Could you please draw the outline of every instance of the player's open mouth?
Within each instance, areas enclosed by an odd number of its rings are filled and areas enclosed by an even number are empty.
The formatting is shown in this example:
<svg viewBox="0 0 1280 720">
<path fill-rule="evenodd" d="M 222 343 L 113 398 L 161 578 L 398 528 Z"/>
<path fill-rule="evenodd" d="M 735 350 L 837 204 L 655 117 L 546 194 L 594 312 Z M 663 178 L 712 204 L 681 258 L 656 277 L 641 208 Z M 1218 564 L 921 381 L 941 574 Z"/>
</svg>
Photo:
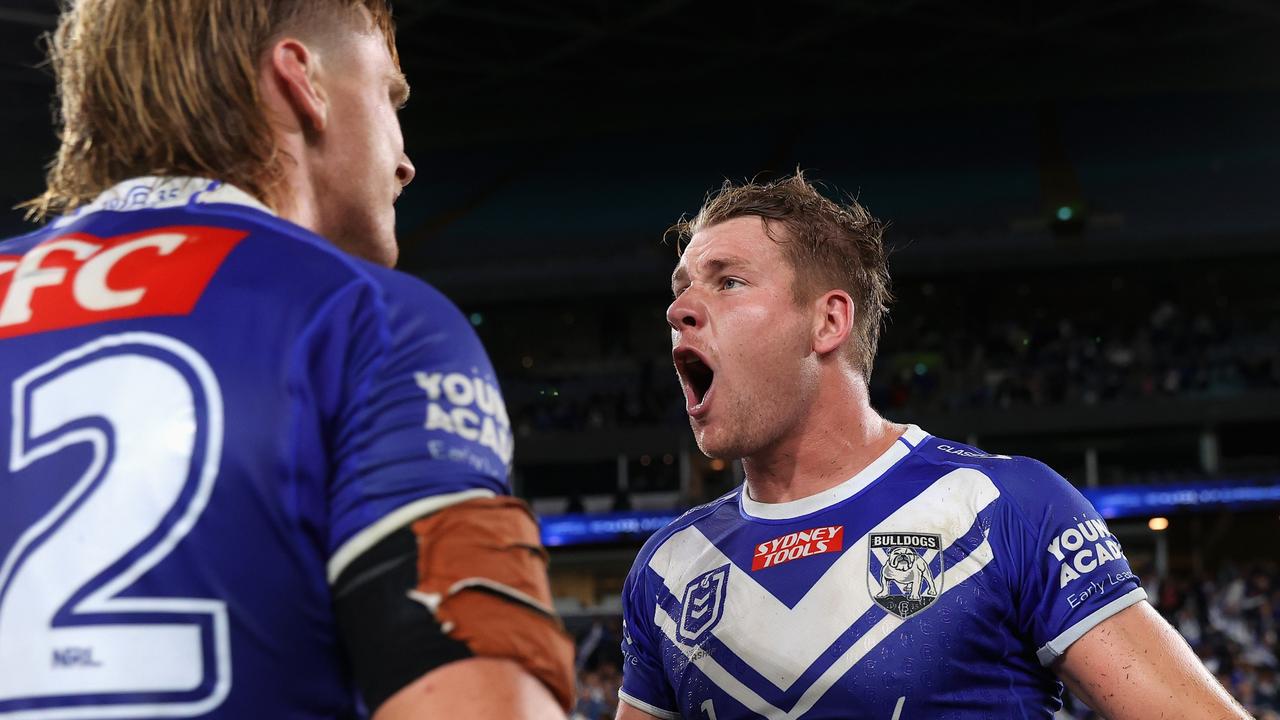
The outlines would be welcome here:
<svg viewBox="0 0 1280 720">
<path fill-rule="evenodd" d="M 673 361 L 686 397 L 686 410 L 691 416 L 698 417 L 706 413 L 708 405 L 708 399 L 712 389 L 715 372 L 704 356 L 689 347 L 678 347 L 673 352 Z"/>
</svg>

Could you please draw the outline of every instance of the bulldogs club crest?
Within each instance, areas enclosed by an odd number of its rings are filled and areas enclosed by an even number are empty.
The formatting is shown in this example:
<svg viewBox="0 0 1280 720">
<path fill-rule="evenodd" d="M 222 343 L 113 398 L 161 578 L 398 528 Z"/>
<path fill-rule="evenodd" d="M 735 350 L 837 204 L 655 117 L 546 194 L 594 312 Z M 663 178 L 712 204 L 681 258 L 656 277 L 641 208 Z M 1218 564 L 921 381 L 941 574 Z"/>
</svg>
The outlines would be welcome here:
<svg viewBox="0 0 1280 720">
<path fill-rule="evenodd" d="M 679 630 L 679 638 L 688 645 L 697 644 L 721 619 L 726 596 L 726 588 L 730 568 L 727 564 L 696 577 L 687 585 L 684 593 Z"/>
<path fill-rule="evenodd" d="M 872 597 L 885 610 L 904 619 L 916 614 L 934 602 L 942 590 L 943 562 L 941 537 L 937 534 L 907 533 L 872 533 L 868 535 L 868 580 Z"/>
</svg>

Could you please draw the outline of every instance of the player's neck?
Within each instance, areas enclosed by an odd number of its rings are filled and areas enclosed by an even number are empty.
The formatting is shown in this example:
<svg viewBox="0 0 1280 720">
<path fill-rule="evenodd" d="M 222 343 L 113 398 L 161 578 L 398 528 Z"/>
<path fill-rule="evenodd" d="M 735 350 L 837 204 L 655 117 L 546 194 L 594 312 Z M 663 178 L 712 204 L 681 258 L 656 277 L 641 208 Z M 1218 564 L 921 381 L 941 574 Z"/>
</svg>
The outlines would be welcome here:
<svg viewBox="0 0 1280 720">
<path fill-rule="evenodd" d="M 273 208 L 281 217 L 314 232 L 319 233 L 320 218 L 318 198 L 315 187 L 306 173 L 301 172 L 296 163 L 289 163 L 285 180 L 281 185 L 280 195 Z"/>
<path fill-rule="evenodd" d="M 743 459 L 747 488 L 753 500 L 766 503 L 788 502 L 817 494 L 840 484 L 864 469 L 885 452 L 905 430 L 905 426 L 892 423 L 879 416 L 870 406 L 864 385 L 817 399 L 812 410 L 791 431 L 767 448 Z"/>
</svg>

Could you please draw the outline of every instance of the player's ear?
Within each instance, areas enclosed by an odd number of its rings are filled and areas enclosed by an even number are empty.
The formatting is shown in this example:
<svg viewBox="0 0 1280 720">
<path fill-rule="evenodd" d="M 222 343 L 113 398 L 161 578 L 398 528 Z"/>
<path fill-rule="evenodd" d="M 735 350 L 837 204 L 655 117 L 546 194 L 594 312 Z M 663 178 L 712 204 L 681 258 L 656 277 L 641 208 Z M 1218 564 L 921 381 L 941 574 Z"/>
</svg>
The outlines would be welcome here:
<svg viewBox="0 0 1280 720">
<path fill-rule="evenodd" d="M 270 49 L 265 70 L 265 80 L 288 108 L 299 130 L 306 132 L 320 132 L 327 126 L 328 107 L 327 97 L 317 78 L 319 74 L 319 55 L 297 38 L 285 37 L 274 42 Z"/>
<path fill-rule="evenodd" d="M 813 350 L 822 356 L 837 350 L 845 343 L 852 331 L 855 311 L 851 296 L 843 290 L 831 289 L 814 300 Z"/>
</svg>

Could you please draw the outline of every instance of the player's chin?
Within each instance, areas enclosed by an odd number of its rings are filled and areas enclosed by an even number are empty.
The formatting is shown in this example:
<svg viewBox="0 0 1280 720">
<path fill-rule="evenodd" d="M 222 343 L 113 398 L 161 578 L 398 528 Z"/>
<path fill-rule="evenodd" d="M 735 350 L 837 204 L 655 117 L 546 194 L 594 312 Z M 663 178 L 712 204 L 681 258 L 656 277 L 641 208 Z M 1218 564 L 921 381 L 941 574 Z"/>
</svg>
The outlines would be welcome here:
<svg viewBox="0 0 1280 720">
<path fill-rule="evenodd" d="M 394 236 L 391 236 L 386 242 L 380 245 L 379 250 L 379 258 L 378 262 L 388 268 L 394 268 L 398 262 L 399 248 Z"/>
<path fill-rule="evenodd" d="M 696 443 L 702 453 L 708 457 L 729 461 L 743 457 L 741 450 L 741 444 L 736 438 L 730 437 L 721 428 L 691 423 Z"/>
<path fill-rule="evenodd" d="M 399 249 L 394 230 L 394 216 L 390 222 L 382 224 L 371 232 L 367 258 L 376 263 L 389 268 L 395 266 L 398 260 Z"/>
<path fill-rule="evenodd" d="M 375 264 L 392 269 L 398 261 L 398 248 L 393 240 L 388 242 L 372 242 L 365 245 L 357 252 L 353 253 Z"/>
<path fill-rule="evenodd" d="M 381 223 L 378 218 L 365 215 L 339 227 L 333 233 L 326 233 L 334 244 L 349 254 L 385 267 L 394 267 L 398 259 L 399 252 L 395 237 L 393 219 Z"/>
<path fill-rule="evenodd" d="M 690 423 L 694 436 L 695 442 L 702 453 L 710 458 L 716 458 L 715 445 L 709 441 L 707 428 L 699 424 L 690 417 Z"/>
<path fill-rule="evenodd" d="M 394 267 L 398 260 L 399 252 L 399 247 L 396 235 L 396 215 L 394 205 L 389 211 L 378 229 L 377 242 L 381 256 L 385 260 L 384 264 L 388 267 Z"/>
</svg>

